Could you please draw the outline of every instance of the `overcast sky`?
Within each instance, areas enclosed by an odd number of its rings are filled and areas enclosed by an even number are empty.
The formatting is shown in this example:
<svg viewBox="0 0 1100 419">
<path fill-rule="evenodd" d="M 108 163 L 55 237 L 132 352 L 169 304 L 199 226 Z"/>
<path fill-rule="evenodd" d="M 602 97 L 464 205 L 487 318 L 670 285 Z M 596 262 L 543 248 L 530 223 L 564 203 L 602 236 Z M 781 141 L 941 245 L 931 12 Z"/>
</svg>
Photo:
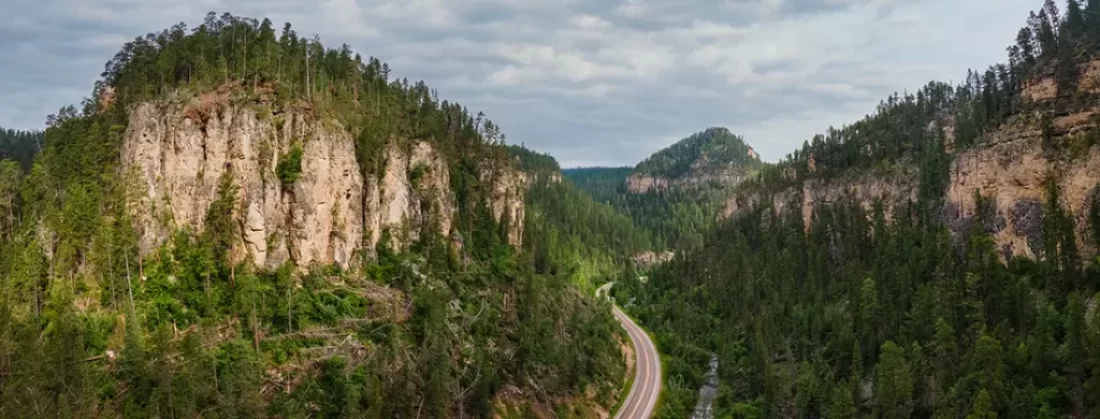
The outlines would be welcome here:
<svg viewBox="0 0 1100 419">
<path fill-rule="evenodd" d="M 484 112 L 515 142 L 554 155 L 565 166 L 632 165 L 653 152 L 708 126 L 724 126 L 744 136 L 767 160 L 777 160 L 817 132 L 858 120 L 891 92 L 914 91 L 930 80 L 959 81 L 969 69 L 1005 61 L 1005 49 L 1040 0 L 299 0 L 0 0 L 4 5 L 0 20 L 0 126 L 21 129 L 42 128 L 47 115 L 88 95 L 105 62 L 129 39 L 182 21 L 195 28 L 210 10 L 292 23 L 300 35 L 318 34 L 327 45 L 349 44 L 355 51 L 387 61 L 396 76 L 425 81 L 445 98 Z"/>
</svg>

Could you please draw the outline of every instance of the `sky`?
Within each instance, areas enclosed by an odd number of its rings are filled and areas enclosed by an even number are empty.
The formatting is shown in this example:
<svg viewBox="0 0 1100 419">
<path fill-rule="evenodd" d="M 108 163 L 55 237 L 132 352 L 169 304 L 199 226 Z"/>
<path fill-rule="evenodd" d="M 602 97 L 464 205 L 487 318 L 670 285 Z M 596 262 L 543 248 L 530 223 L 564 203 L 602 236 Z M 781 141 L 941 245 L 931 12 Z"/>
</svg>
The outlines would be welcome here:
<svg viewBox="0 0 1100 419">
<path fill-rule="evenodd" d="M 815 134 L 856 121 L 873 111 L 878 102 L 895 92 L 915 91 L 931 80 L 958 82 L 970 68 L 980 69 L 1005 60 L 1005 50 L 1040 0 L 361 0 L 2 0 L 5 11 L 0 16 L 0 128 L 41 129 L 47 115 L 68 104 L 77 104 L 89 94 L 104 65 L 127 40 L 183 22 L 193 29 L 210 10 L 291 23 L 300 36 L 319 35 L 327 46 L 347 44 L 364 56 L 375 56 L 388 63 L 397 77 L 425 81 L 444 98 L 484 113 L 502 128 L 509 142 L 554 155 L 564 167 L 632 165 L 656 151 L 709 126 L 724 126 L 743 136 L 766 160 L 777 161 Z"/>
</svg>

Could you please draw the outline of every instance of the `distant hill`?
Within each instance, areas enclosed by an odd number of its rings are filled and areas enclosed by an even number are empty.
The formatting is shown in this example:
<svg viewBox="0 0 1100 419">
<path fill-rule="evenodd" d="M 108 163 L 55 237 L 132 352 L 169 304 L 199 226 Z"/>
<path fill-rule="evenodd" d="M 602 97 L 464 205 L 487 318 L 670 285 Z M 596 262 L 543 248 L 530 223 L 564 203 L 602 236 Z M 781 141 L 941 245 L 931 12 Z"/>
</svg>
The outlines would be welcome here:
<svg viewBox="0 0 1100 419">
<path fill-rule="evenodd" d="M 592 168 L 567 169 L 562 173 L 579 188 L 588 193 L 596 201 L 609 204 L 630 217 L 636 225 L 649 231 L 656 249 L 675 249 L 689 247 L 701 243 L 702 232 L 712 228 L 722 212 L 723 203 L 731 196 L 733 188 L 749 178 L 763 166 L 754 150 L 740 137 L 723 127 L 713 127 L 689 136 L 654 154 L 634 167 Z"/>
<path fill-rule="evenodd" d="M 762 164 L 757 154 L 741 137 L 734 134 L 724 127 L 712 127 L 688 137 L 654 154 L 637 165 L 626 180 L 627 190 L 633 193 L 643 193 L 655 190 L 665 190 L 671 187 L 695 187 L 709 184 L 734 185 L 745 179 Z"/>
</svg>

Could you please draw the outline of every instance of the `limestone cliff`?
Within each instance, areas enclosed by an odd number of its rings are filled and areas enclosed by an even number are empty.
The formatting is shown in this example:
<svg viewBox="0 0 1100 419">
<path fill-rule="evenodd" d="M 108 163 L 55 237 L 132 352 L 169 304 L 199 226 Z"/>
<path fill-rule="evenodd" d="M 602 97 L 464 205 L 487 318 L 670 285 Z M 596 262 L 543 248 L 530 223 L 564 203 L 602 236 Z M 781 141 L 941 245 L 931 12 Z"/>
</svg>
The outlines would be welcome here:
<svg viewBox="0 0 1100 419">
<path fill-rule="evenodd" d="M 857 202 L 867 211 L 871 211 L 876 202 L 881 202 L 887 219 L 892 219 L 893 213 L 897 206 L 917 199 L 918 187 L 915 170 L 907 165 L 898 165 L 891 170 L 872 173 L 864 173 L 830 179 L 811 178 L 803 181 L 797 186 L 766 194 L 758 192 L 736 194 L 727 201 L 722 217 L 731 217 L 766 201 L 777 215 L 785 215 L 794 210 L 801 216 L 806 227 L 811 226 L 814 211 L 822 206 L 847 201 Z"/>
<path fill-rule="evenodd" d="M 673 188 L 696 188 L 710 185 L 735 186 L 749 177 L 751 171 L 737 163 L 725 162 L 714 162 L 705 155 L 698 160 L 692 163 L 690 171 L 686 173 L 672 178 L 642 173 L 633 173 L 626 180 L 626 187 L 629 192 L 637 194 L 646 193 L 652 191 L 663 191 Z"/>
<path fill-rule="evenodd" d="M 1040 112 L 1014 115 L 1008 122 L 994 130 L 986 132 L 978 145 L 960 150 L 947 149 L 953 153 L 949 178 L 940 215 L 946 226 L 955 233 L 967 232 L 979 211 L 987 211 L 985 230 L 991 234 L 1004 257 L 1016 256 L 1037 257 L 1042 250 L 1044 205 L 1046 197 L 1045 182 L 1049 175 L 1055 178 L 1062 206 L 1076 221 L 1078 247 L 1093 255 L 1097 253 L 1088 240 L 1086 215 L 1100 184 L 1100 145 L 1082 147 L 1084 135 L 1094 135 L 1100 127 L 1100 106 L 1067 106 L 1053 117 L 1047 132 L 1043 131 Z M 842 198 L 853 199 L 868 209 L 877 199 L 882 201 L 888 218 L 898 204 L 916 200 L 919 187 L 917 169 L 908 162 L 896 162 L 887 173 L 857 173 L 830 179 L 812 177 L 799 181 L 797 186 L 778 191 L 760 192 L 741 192 L 728 200 L 723 216 L 730 217 L 767 200 L 777 212 L 799 210 L 808 227 L 813 213 L 819 206 Z M 1059 98 L 1052 79 L 1042 79 L 1029 82 L 1024 94 L 1035 104 L 1049 104 Z M 1088 66 L 1080 84 L 1083 93 L 1092 94 L 1100 92 L 1100 60 Z M 948 141 L 954 138 L 952 121 L 934 121 L 930 127 L 945 127 Z M 991 203 L 989 207 L 978 208 L 975 191 Z M 1044 147 L 1044 137 L 1049 145 Z"/>
<path fill-rule="evenodd" d="M 944 210 L 944 218 L 955 231 L 961 230 L 967 221 L 979 211 L 974 194 L 975 190 L 992 201 L 994 216 L 992 224 L 985 227 L 993 236 L 1004 254 L 1036 256 L 1042 247 L 1042 221 L 1046 194 L 1044 183 L 1049 173 L 1055 176 L 1063 208 L 1074 217 L 1077 228 L 1078 241 L 1081 248 L 1090 248 L 1086 239 L 1086 216 L 1092 195 L 1100 184 L 1100 147 L 1094 146 L 1078 156 L 1060 155 L 1043 150 L 1042 135 L 1033 122 L 1021 118 L 988 135 L 986 144 L 959 153 L 951 164 L 951 177 Z M 1055 142 L 1069 142 L 1078 133 L 1096 126 L 1095 122 L 1082 113 L 1055 118 Z"/>
<path fill-rule="evenodd" d="M 366 245 L 371 252 L 381 239 L 383 232 L 389 232 L 392 246 L 399 249 L 418 239 L 424 228 L 434 226 L 441 237 L 448 237 L 451 233 L 455 208 L 454 195 L 450 188 L 449 168 L 445 160 L 426 142 L 415 142 L 409 150 L 402 149 L 392 140 L 384 149 L 385 163 L 380 179 L 373 177 L 367 179 L 363 219 L 370 235 Z"/>
<path fill-rule="evenodd" d="M 508 243 L 514 246 L 522 245 L 523 231 L 523 222 L 526 216 L 525 195 L 528 184 L 527 174 L 510 166 L 489 163 L 483 166 L 480 171 L 480 180 L 484 183 L 490 185 L 490 194 L 487 203 L 492 214 L 496 220 L 509 223 L 508 236 Z"/>
<path fill-rule="evenodd" d="M 354 138 L 339 124 L 316 116 L 307 109 L 273 110 L 253 104 L 233 104 L 223 100 L 214 104 L 206 97 L 184 103 L 172 102 L 142 103 L 131 112 L 122 152 L 123 170 L 133 176 L 140 192 L 130 204 L 143 255 L 165 242 L 176 229 L 203 230 L 208 210 L 218 196 L 219 185 L 224 175 L 235 188 L 234 219 L 237 224 L 231 258 L 238 261 L 249 259 L 258 266 L 274 268 L 288 261 L 302 267 L 315 264 L 353 265 L 361 251 L 370 256 L 387 231 L 393 248 L 403 249 L 431 228 L 443 238 L 452 236 L 456 205 L 450 182 L 450 165 L 429 142 L 389 141 L 380 152 L 384 161 L 377 173 L 364 173 L 357 162 Z M 510 242 L 518 245 L 522 237 L 526 180 L 505 162 L 481 173 L 492 191 L 487 203 L 498 220 L 507 218 Z M 277 164 L 295 146 L 301 149 L 301 176 L 287 184 L 276 173 Z"/>
</svg>

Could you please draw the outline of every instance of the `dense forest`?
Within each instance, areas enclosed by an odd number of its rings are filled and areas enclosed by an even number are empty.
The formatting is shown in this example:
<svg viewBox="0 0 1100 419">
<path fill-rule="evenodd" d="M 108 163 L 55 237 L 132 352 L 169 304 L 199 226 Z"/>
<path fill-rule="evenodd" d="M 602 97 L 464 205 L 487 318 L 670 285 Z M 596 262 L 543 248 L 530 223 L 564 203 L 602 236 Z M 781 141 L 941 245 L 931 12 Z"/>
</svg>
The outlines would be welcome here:
<svg viewBox="0 0 1100 419">
<path fill-rule="evenodd" d="M 667 380 L 661 417 L 685 417 L 690 411 L 712 352 L 721 360 L 718 417 L 762 417 L 1017 418 L 1094 417 L 1100 413 L 1100 312 L 1094 309 L 1100 274 L 1095 263 L 1084 268 L 1066 232 L 1073 225 L 1067 216 L 1054 221 L 1047 258 L 1038 262 L 1022 259 L 1003 265 L 982 223 L 977 223 L 963 243 L 956 244 L 941 226 L 921 223 L 914 206 L 889 225 L 880 210 L 868 214 L 855 205 L 838 205 L 820 211 L 807 235 L 798 215 L 775 219 L 766 208 L 724 224 L 712 233 L 700 252 L 675 261 L 651 274 L 645 285 L 629 277 L 616 286 L 618 299 L 637 298 L 637 304 L 629 308 L 654 333 L 665 356 Z"/>
<path fill-rule="evenodd" d="M 693 134 L 654 154 L 633 168 L 577 168 L 564 171 L 565 176 L 598 202 L 607 204 L 630 217 L 636 226 L 650 233 L 654 249 L 688 249 L 701 244 L 704 233 L 715 226 L 723 204 L 735 183 L 721 180 L 702 181 L 689 187 L 673 187 L 663 190 L 658 188 L 642 193 L 628 191 L 626 180 L 632 175 L 657 177 L 674 180 L 702 179 L 709 175 L 718 175 L 743 172 L 746 177 L 762 165 L 759 159 L 749 153 L 750 148 L 741 137 L 733 134 L 726 128 L 709 128 L 703 131 Z"/>
<path fill-rule="evenodd" d="M 671 249 L 688 248 L 701 244 L 703 235 L 716 224 L 726 193 L 723 188 L 698 188 L 687 190 L 673 188 L 666 191 L 652 191 L 640 194 L 627 191 L 625 184 L 625 174 L 633 172 L 632 168 L 577 168 L 563 171 L 566 178 L 597 202 L 608 205 L 629 218 L 636 226 L 644 231 L 651 237 L 652 249 Z"/>
<path fill-rule="evenodd" d="M 29 171 L 35 156 L 41 151 L 42 144 L 42 132 L 38 131 L 25 131 L 6 129 L 0 127 L 0 161 L 5 160 L 10 160 L 19 164 L 24 171 Z"/>
<path fill-rule="evenodd" d="M 984 73 L 971 72 L 960 87 L 934 82 L 914 94 L 891 96 L 869 117 L 842 129 L 830 129 L 742 186 L 742 191 L 777 192 L 808 178 L 872 174 L 886 166 L 901 164 L 919 167 L 920 198 L 895 209 L 888 220 L 880 203 L 867 210 L 857 202 L 837 202 L 816 207 L 809 227 L 798 213 L 776 211 L 767 201 L 709 231 L 703 245 L 651 273 L 645 283 L 626 275 L 614 289 L 618 301 L 636 301 L 629 309 L 656 335 L 666 363 L 666 387 L 659 417 L 677 418 L 689 415 L 712 353 L 720 360 L 716 417 L 935 418 L 1100 418 L 1100 260 L 1090 260 L 1084 249 L 1100 245 L 1100 199 L 1092 195 L 1087 217 L 1074 218 L 1062 204 L 1054 170 L 1047 177 L 1040 249 L 1036 259 L 1002 256 L 990 235 L 997 224 L 989 197 L 975 196 L 979 208 L 970 228 L 958 235 L 950 233 L 939 217 L 952 154 L 984 143 L 986 135 L 1004 124 L 1026 119 L 1041 127 L 1044 151 L 1069 159 L 1098 145 L 1094 130 L 1054 141 L 1049 132 L 1053 117 L 1096 105 L 1096 95 L 1081 94 L 1073 85 L 1100 48 L 1100 2 L 1067 0 L 1064 14 L 1049 0 L 1028 21 L 1009 51 L 1009 63 L 994 66 Z M 1044 102 L 1028 100 L 1024 88 L 1048 76 L 1059 86 L 1057 96 Z M 1075 233 L 1084 221 L 1087 243 L 1078 243 Z"/>
<path fill-rule="evenodd" d="M 597 285 L 617 276 L 635 254 L 653 248 L 648 231 L 635 225 L 631 219 L 608 204 L 598 202 L 575 186 L 570 178 L 562 179 L 560 166 L 553 157 L 514 146 L 509 148 L 519 161 L 520 165 L 534 180 L 527 193 L 528 212 L 524 244 L 534 258 L 535 271 L 539 273 L 568 276 L 585 290 L 593 293 Z"/>
<path fill-rule="evenodd" d="M 576 186 L 598 202 L 610 203 L 619 197 L 619 195 L 625 192 L 625 179 L 633 172 L 633 167 L 590 167 L 586 168 L 572 168 L 563 170 L 564 176 L 571 180 Z"/>
<path fill-rule="evenodd" d="M 608 304 L 595 301 L 573 283 L 574 255 L 532 231 L 537 252 L 508 246 L 503 225 L 492 218 L 485 204 L 490 192 L 475 169 L 480 161 L 509 159 L 500 128 L 484 117 L 438 97 L 427 85 L 392 79 L 388 66 L 372 58 L 364 61 L 348 47 L 328 49 L 316 38 L 299 37 L 288 24 L 278 33 L 271 22 L 211 13 L 200 26 L 189 30 L 183 24 L 130 41 L 108 64 L 93 92 L 80 109 L 68 105 L 49 118 L 39 154 L 25 174 L 11 159 L 0 162 L 0 295 L 0 417 L 491 417 L 500 393 L 562 416 L 585 415 L 592 404 L 612 405 L 624 368 Z M 120 149 L 133 105 L 147 101 L 186 101 L 211 91 L 227 94 L 231 101 L 305 110 L 350 130 L 364 175 L 377 174 L 385 141 L 428 140 L 447 159 L 456 200 L 455 226 L 465 238 L 462 257 L 455 257 L 439 234 L 424 234 L 404 252 L 381 245 L 375 258 L 364 255 L 359 268 L 285 266 L 270 272 L 232 261 L 226 255 L 235 227 L 235 185 L 224 181 L 200 231 L 182 231 L 147 258 L 140 258 L 128 204 L 135 192 L 120 168 Z M 279 180 L 291 184 L 301 175 L 290 154 L 278 167 Z"/>
</svg>

